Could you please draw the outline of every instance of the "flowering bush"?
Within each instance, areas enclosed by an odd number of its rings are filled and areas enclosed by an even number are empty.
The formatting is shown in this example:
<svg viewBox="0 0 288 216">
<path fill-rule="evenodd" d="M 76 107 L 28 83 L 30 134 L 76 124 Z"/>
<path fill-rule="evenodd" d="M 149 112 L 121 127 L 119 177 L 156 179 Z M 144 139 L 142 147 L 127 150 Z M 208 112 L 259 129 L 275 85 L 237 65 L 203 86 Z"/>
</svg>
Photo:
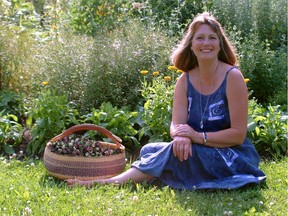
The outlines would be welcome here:
<svg viewBox="0 0 288 216">
<path fill-rule="evenodd" d="M 169 66 L 167 71 L 162 72 L 157 71 L 150 73 L 146 70 L 139 71 L 144 76 L 144 80 L 142 84 L 141 94 L 145 101 L 143 107 L 141 107 L 141 118 L 143 119 L 141 133 L 139 134 L 149 136 L 150 142 L 157 141 L 169 141 L 171 140 L 169 131 L 172 118 L 173 97 L 174 91 L 174 86 L 179 74 L 183 72 L 173 66 Z M 147 81 L 152 77 L 152 82 Z"/>
</svg>

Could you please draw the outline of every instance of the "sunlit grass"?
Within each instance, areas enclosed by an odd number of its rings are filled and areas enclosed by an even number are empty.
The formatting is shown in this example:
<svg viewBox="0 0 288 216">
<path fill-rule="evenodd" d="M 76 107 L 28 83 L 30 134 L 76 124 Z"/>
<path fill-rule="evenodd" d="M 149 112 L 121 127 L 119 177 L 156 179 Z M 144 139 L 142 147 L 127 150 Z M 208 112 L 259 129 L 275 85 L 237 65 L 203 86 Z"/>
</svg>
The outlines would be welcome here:
<svg viewBox="0 0 288 216">
<path fill-rule="evenodd" d="M 166 187 L 152 186 L 145 184 L 134 184 L 130 183 L 122 186 L 113 186 L 109 185 L 103 186 L 99 185 L 91 189 L 87 189 L 82 187 L 72 188 L 67 187 L 65 183 L 47 175 L 43 164 L 41 160 L 29 160 L 20 162 L 16 160 L 8 161 L 1 157 L 0 164 L 1 169 L 0 176 L 0 188 L 1 192 L 0 201 L 0 215 L 113 215 L 168 215 L 172 216 L 177 215 L 286 215 L 287 211 L 287 191 L 288 187 L 287 168 L 287 158 L 278 162 L 262 162 L 261 167 L 268 177 L 266 185 L 258 186 L 232 191 L 179 191 Z"/>
</svg>

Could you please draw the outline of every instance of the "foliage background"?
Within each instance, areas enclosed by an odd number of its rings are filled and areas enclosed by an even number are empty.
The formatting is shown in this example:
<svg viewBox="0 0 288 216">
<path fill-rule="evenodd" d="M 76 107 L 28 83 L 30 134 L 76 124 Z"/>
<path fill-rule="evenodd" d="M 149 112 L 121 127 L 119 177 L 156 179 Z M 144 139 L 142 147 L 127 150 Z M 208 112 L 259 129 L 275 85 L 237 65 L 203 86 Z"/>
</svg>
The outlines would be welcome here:
<svg viewBox="0 0 288 216">
<path fill-rule="evenodd" d="M 211 11 L 223 25 L 238 51 L 240 68 L 245 77 L 249 79 L 250 100 L 255 100 L 256 106 L 263 106 L 263 112 L 249 114 L 251 126 L 248 134 L 255 143 L 268 142 L 268 146 L 258 145 L 265 152 L 271 150 L 274 155 L 285 154 L 287 147 L 287 74 L 287 2 L 283 0 L 204 0 L 175 1 L 167 0 L 143 0 L 136 2 L 129 0 L 104 1 L 100 0 L 77 0 L 41 1 L 19 0 L 12 1 L 2 0 L 0 4 L 0 86 L 1 96 L 6 102 L 0 104 L 1 109 L 6 110 L 1 115 L 5 120 L 10 112 L 18 118 L 18 123 L 26 130 L 36 131 L 33 137 L 34 154 L 45 145 L 45 142 L 58 133 L 63 127 L 87 121 L 87 116 L 95 114 L 95 109 L 102 113 L 101 105 L 107 101 L 114 107 L 105 113 L 112 113 L 114 109 L 123 111 L 125 115 L 129 116 L 130 111 L 136 111 L 139 118 L 131 118 L 128 122 L 137 132 L 126 139 L 130 146 L 143 144 L 151 139 L 168 141 L 167 130 L 171 116 L 163 118 L 160 111 L 169 112 L 173 90 L 173 84 L 162 80 L 164 76 L 172 76 L 167 68 L 170 64 L 169 55 L 181 38 L 188 24 L 196 14 L 205 11 Z M 63 107 L 65 111 L 58 113 L 58 118 L 53 114 L 48 122 L 48 126 L 61 125 L 45 135 L 39 124 L 48 115 L 54 112 L 49 112 L 48 103 L 55 107 Z M 39 103 L 38 92 L 42 87 L 42 82 L 48 82 L 52 99 L 64 96 L 62 100 L 49 100 Z M 155 77 L 150 74 L 159 71 L 159 83 L 155 85 Z M 276 111 L 282 118 L 272 119 L 270 113 Z M 1 147 L 14 137 L 8 135 L 1 144 Z M 141 70 L 148 70 L 150 75 L 143 77 Z M 258 116 L 266 117 L 266 123 L 260 122 Z M 108 125 L 110 120 L 106 119 L 99 123 Z M 276 127 L 279 132 L 273 133 L 270 129 Z M 159 116 L 153 122 L 149 116 Z M 125 126 L 118 134 L 125 134 Z M 45 137 L 36 142 L 35 137 Z M 68 119 L 65 113 L 70 113 Z M 168 90 L 162 91 L 166 86 Z M 146 87 L 142 84 L 146 82 Z"/>
</svg>

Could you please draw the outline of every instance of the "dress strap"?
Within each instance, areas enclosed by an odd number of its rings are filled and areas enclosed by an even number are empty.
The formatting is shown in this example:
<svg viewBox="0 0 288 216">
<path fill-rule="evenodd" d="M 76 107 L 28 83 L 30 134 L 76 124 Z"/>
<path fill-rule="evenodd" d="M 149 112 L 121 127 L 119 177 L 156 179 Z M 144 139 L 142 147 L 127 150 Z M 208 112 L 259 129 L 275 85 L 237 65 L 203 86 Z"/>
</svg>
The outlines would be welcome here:
<svg viewBox="0 0 288 216">
<path fill-rule="evenodd" d="M 189 72 L 186 72 L 186 81 L 188 87 L 190 82 L 189 79 Z"/>
<path fill-rule="evenodd" d="M 229 73 L 232 69 L 237 68 L 238 70 L 238 66 L 233 66 L 229 68 L 226 73 L 225 78 L 226 79 Z"/>
<path fill-rule="evenodd" d="M 237 68 L 238 70 L 238 66 L 233 66 L 229 68 L 226 73 L 225 78 L 226 79 L 229 73 L 232 69 Z M 187 85 L 190 83 L 189 78 L 189 73 L 188 72 L 186 73 Z"/>
</svg>

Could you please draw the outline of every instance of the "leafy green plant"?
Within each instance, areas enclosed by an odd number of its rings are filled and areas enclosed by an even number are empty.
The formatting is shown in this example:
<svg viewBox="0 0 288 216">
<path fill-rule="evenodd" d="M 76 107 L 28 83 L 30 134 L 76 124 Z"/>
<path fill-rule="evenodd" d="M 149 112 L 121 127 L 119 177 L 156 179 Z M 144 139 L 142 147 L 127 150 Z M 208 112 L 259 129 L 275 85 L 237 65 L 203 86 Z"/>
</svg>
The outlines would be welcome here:
<svg viewBox="0 0 288 216">
<path fill-rule="evenodd" d="M 78 1 L 72 1 L 71 8 L 71 25 L 75 32 L 84 34 L 89 35 L 95 35 L 105 29 L 111 30 L 115 28 L 123 18 L 125 11 L 121 7 L 128 1 L 110 0 L 82 0 Z"/>
<path fill-rule="evenodd" d="M 54 91 L 50 90 L 47 82 L 43 82 L 46 86 L 45 85 L 36 97 L 31 99 L 27 115 L 27 125 L 31 130 L 31 134 L 33 138 L 31 142 L 27 145 L 27 152 L 32 155 L 37 155 L 42 154 L 45 148 L 47 141 L 61 132 L 69 126 L 79 123 L 78 122 L 76 117 L 78 114 L 77 110 L 73 108 L 72 104 L 67 102 L 66 96 L 62 95 L 61 96 L 57 95 Z"/>
<path fill-rule="evenodd" d="M 156 69 L 160 70 L 165 68 L 169 61 L 171 42 L 160 30 L 150 26 L 145 26 L 139 21 L 135 20 L 131 20 L 122 28 L 116 28 L 113 32 L 107 33 L 105 38 L 101 35 L 97 35 L 95 39 L 95 43 L 93 47 L 93 53 L 90 57 L 91 65 L 91 71 L 86 77 L 82 103 L 86 108 L 98 107 L 104 102 L 109 102 L 114 106 L 120 107 L 127 106 L 132 110 L 138 106 L 141 95 L 139 91 L 141 87 L 139 69 L 139 65 L 143 68 L 148 68 L 152 70 Z"/>
<path fill-rule="evenodd" d="M 24 113 L 24 108 L 23 101 L 24 96 L 21 94 L 17 94 L 16 92 L 9 90 L 3 90 L 5 91 L 0 91 L 0 110 L 2 110 L 3 114 L 12 114 L 18 117 L 18 118 L 22 117 Z"/>
<path fill-rule="evenodd" d="M 15 152 L 13 146 L 15 146 L 21 142 L 22 140 L 22 134 L 23 130 L 22 125 L 18 123 L 18 117 L 12 114 L 8 114 L 4 115 L 4 111 L 1 111 L 0 114 L 0 154 L 3 150 L 7 154 L 12 154 Z"/>
<path fill-rule="evenodd" d="M 272 156 L 276 158 L 279 158 L 287 155 L 288 147 L 287 143 L 288 137 L 287 138 L 288 129 L 287 120 L 288 118 L 279 110 L 279 106 L 273 106 L 269 105 L 267 109 L 257 108 L 251 116 L 254 120 L 248 125 L 248 129 L 251 138 L 255 146 L 259 153 L 263 156 Z"/>
<path fill-rule="evenodd" d="M 252 33 L 258 36 L 261 42 L 270 41 L 272 50 L 275 50 L 283 44 L 287 44 L 287 19 L 282 19 L 279 17 L 285 17 L 287 12 L 287 3 L 283 0 L 256 0 L 250 1 L 228 0 L 213 0 L 212 9 L 213 13 L 218 19 L 222 25 L 226 28 L 229 26 L 231 27 L 235 26 L 241 30 L 241 35 L 244 39 L 248 35 Z"/>
<path fill-rule="evenodd" d="M 151 82 L 148 82 L 145 77 L 142 83 L 141 93 L 144 100 L 144 105 L 141 109 L 141 119 L 143 119 L 141 134 L 149 136 L 150 142 L 157 141 L 170 141 L 170 126 L 172 118 L 172 109 L 173 103 L 174 85 L 177 77 L 176 73 L 177 69 L 173 67 L 169 67 L 173 71 L 171 76 L 167 76 L 158 75 L 153 78 Z M 143 76 L 151 75 L 152 77 L 155 72 L 152 74 L 148 74 Z"/>
<path fill-rule="evenodd" d="M 138 124 L 138 112 L 132 112 L 126 107 L 122 107 L 119 110 L 117 107 L 113 107 L 111 103 L 107 102 L 102 104 L 98 109 L 92 109 L 92 112 L 86 115 L 85 114 L 84 122 L 88 123 L 92 123 L 103 127 L 110 131 L 114 134 L 121 138 L 124 146 L 131 149 L 139 147 L 140 143 L 137 136 L 138 132 L 136 128 L 137 128 Z"/>
<path fill-rule="evenodd" d="M 253 90 L 252 96 L 257 98 L 258 102 L 264 104 L 268 104 L 268 99 L 278 94 L 280 90 L 286 89 L 287 81 L 286 70 L 287 72 L 287 65 L 286 63 L 287 55 L 285 47 L 284 45 L 282 49 L 275 51 L 270 48 L 268 42 L 261 42 L 258 36 L 254 34 L 248 34 L 238 47 L 240 56 L 240 67 L 245 77 L 250 79 L 250 82 L 248 83 L 248 87 Z"/>
</svg>

